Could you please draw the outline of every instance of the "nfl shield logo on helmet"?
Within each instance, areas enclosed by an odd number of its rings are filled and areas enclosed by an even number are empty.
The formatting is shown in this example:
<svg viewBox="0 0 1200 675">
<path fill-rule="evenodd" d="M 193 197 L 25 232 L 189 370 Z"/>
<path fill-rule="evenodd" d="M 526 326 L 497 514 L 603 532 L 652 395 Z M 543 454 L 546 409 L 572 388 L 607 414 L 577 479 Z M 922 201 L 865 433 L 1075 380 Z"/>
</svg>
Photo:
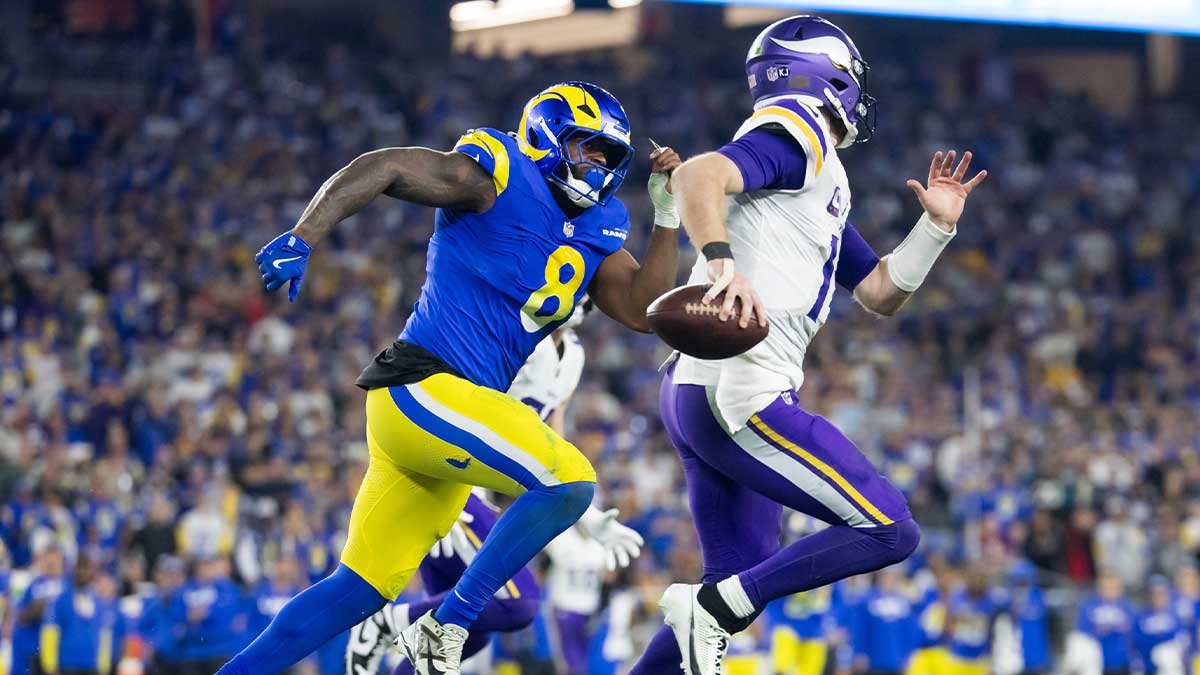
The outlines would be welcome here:
<svg viewBox="0 0 1200 675">
<path fill-rule="evenodd" d="M 563 231 L 565 236 L 569 237 L 573 237 L 575 226 L 569 221 L 564 221 L 563 226 Z"/>
</svg>

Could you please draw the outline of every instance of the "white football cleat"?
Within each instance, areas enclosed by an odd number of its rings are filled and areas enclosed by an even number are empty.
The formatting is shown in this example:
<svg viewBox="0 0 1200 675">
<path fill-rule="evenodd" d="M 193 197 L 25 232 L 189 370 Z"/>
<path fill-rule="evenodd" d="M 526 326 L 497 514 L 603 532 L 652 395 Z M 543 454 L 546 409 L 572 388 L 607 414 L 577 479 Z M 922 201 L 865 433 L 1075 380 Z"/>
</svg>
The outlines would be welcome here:
<svg viewBox="0 0 1200 675">
<path fill-rule="evenodd" d="M 396 641 L 414 668 L 416 675 L 461 675 L 461 660 L 465 641 L 469 634 L 465 628 L 452 624 L 441 624 L 433 616 L 433 611 L 431 610 L 401 632 Z"/>
<path fill-rule="evenodd" d="M 720 626 L 715 618 L 699 604 L 697 597 L 701 585 L 673 584 L 666 589 L 658 604 L 664 613 L 665 623 L 671 627 L 678 642 L 683 659 L 681 665 L 685 675 L 724 675 L 723 662 L 728 647 L 730 634 Z"/>
<path fill-rule="evenodd" d="M 350 630 L 346 653 L 346 675 L 376 675 L 387 648 L 393 645 L 399 632 L 407 625 L 407 614 L 408 604 L 394 606 L 390 604 Z M 397 625 L 397 620 L 402 620 L 405 624 Z"/>
</svg>

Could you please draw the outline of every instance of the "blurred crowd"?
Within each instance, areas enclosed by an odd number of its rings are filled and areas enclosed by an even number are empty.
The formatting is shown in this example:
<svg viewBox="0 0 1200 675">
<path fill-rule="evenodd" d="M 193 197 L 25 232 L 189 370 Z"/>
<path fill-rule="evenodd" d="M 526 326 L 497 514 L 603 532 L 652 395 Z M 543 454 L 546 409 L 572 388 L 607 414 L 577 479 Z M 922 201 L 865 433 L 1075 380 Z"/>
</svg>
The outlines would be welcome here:
<svg viewBox="0 0 1200 675">
<path fill-rule="evenodd" d="M 689 156 L 726 141 L 750 107 L 739 65 L 746 36 L 732 34 L 720 61 L 673 59 L 654 46 L 568 57 L 495 60 L 462 55 L 436 67 L 413 68 L 344 46 L 302 52 L 284 35 L 248 33 L 231 20 L 206 56 L 163 39 L 89 46 L 55 37 L 0 58 L 0 505 L 0 615 L 10 672 L 107 672 L 121 662 L 126 672 L 207 672 L 251 638 L 283 601 L 336 565 L 350 507 L 365 465 L 363 393 L 352 384 L 363 365 L 398 333 L 421 285 L 432 212 L 385 198 L 342 224 L 315 255 L 298 302 L 264 295 L 252 257 L 258 247 L 292 224 L 323 179 L 361 152 L 392 144 L 448 148 L 465 128 L 513 128 L 525 99 L 558 79 L 589 79 L 614 91 L 627 107 L 641 155 L 622 195 L 635 219 L 629 245 L 637 251 L 646 239 L 652 212 L 643 191 L 647 134 Z M 1185 655 L 1194 650 L 1200 506 L 1200 108 L 1147 100 L 1127 119 L 1046 87 L 1014 88 L 1004 62 L 991 63 L 988 85 L 964 100 L 946 100 L 929 70 L 874 58 L 874 92 L 883 102 L 876 139 L 843 152 L 855 195 L 851 219 L 881 254 L 899 243 L 919 214 L 903 179 L 921 175 L 935 148 L 970 148 L 993 177 L 971 202 L 958 236 L 922 290 L 895 320 L 870 317 L 840 292 L 828 325 L 809 351 L 801 402 L 843 428 L 907 494 L 925 535 L 922 550 L 906 568 L 783 602 L 733 647 L 751 673 L 773 647 L 778 674 L 810 673 L 816 648 L 825 667 L 860 673 L 928 667 L 936 649 L 1006 672 L 1051 671 L 1077 631 L 1097 638 L 1107 670 L 1156 671 L 1142 636 L 1154 632 Z M 581 329 L 589 365 L 568 411 L 567 434 L 598 466 L 604 501 L 647 538 L 647 551 L 633 568 L 608 580 L 614 596 L 631 597 L 625 657 L 635 654 L 659 621 L 653 602 L 668 579 L 698 579 L 700 561 L 677 462 L 655 412 L 663 345 L 594 316 Z M 301 669 L 340 673 L 342 647 L 334 643 Z M 812 525 L 794 517 L 791 537 Z"/>
</svg>

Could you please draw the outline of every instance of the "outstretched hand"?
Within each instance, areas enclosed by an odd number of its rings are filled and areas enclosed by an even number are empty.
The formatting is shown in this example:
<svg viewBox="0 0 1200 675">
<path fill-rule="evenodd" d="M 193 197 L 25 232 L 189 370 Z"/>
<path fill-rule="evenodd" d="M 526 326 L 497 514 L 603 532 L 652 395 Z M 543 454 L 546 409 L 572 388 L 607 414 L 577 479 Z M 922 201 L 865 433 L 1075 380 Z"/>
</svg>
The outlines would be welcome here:
<svg viewBox="0 0 1200 675">
<path fill-rule="evenodd" d="M 628 567 L 634 559 L 638 557 L 644 542 L 640 534 L 622 523 L 617 518 L 620 512 L 615 508 L 603 512 L 591 507 L 578 522 L 579 527 L 589 536 L 601 544 L 605 552 L 606 569 L 612 571 Z"/>
<path fill-rule="evenodd" d="M 940 151 L 936 152 L 931 163 L 926 186 L 911 178 L 906 183 L 913 191 L 935 225 L 948 232 L 953 231 L 957 222 L 963 211 L 967 195 L 987 177 L 987 170 L 980 171 L 968 181 L 963 181 L 972 158 L 972 152 L 968 151 L 963 154 L 962 159 L 956 168 L 953 166 L 956 155 L 955 149 L 944 154 Z"/>
</svg>

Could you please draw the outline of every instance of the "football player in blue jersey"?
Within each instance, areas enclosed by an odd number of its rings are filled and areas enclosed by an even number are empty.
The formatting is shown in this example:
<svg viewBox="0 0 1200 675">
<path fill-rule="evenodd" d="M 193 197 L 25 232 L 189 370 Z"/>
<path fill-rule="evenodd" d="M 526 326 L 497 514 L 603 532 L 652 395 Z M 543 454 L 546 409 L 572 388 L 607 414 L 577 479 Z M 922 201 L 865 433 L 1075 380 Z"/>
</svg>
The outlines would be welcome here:
<svg viewBox="0 0 1200 675">
<path fill-rule="evenodd" d="M 330 638 L 365 619 L 399 594 L 436 540 L 447 534 L 475 485 L 516 497 L 443 603 L 404 630 L 399 641 L 419 675 L 457 675 L 468 630 L 490 598 L 549 542 L 577 520 L 602 544 L 620 535 L 612 513 L 590 509 L 596 474 L 587 459 L 527 407 L 503 393 L 539 341 L 566 321 L 585 292 L 603 312 L 634 330 L 649 332 L 644 309 L 675 284 L 679 226 L 666 175 L 680 163 L 671 149 L 655 150 L 651 189 L 656 224 L 642 266 L 622 247 L 629 228 L 628 211 L 615 196 L 633 159 L 628 119 L 615 97 L 591 83 L 569 82 L 549 87 L 529 101 L 514 135 L 487 128 L 468 131 L 450 153 L 421 148 L 388 148 L 364 154 L 335 174 L 320 189 L 294 227 L 263 247 L 256 257 L 268 292 L 289 284 L 289 299 L 297 298 L 313 248 L 335 225 L 382 194 L 439 209 L 427 256 L 427 279 L 402 335 L 366 368 L 356 383 L 367 391 L 367 432 L 370 462 L 351 516 L 348 538 L 338 569 L 287 604 L 258 639 L 221 669 L 220 675 L 271 675 L 281 672 Z"/>
</svg>

